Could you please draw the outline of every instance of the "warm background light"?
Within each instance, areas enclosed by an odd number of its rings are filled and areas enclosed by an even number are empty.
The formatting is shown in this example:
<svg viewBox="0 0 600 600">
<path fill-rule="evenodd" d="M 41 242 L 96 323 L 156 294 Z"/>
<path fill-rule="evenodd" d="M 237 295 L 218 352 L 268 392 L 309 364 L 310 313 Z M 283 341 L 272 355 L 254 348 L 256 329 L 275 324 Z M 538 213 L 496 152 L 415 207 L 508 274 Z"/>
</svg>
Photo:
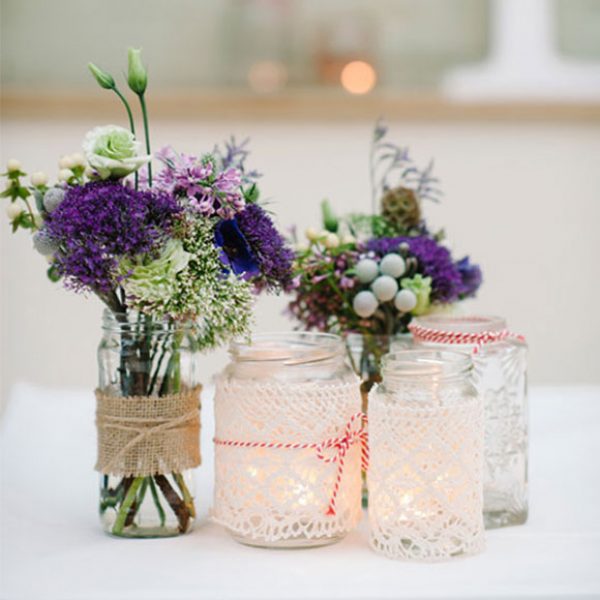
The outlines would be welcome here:
<svg viewBox="0 0 600 600">
<path fill-rule="evenodd" d="M 377 78 L 375 70 L 369 63 L 362 61 L 352 61 L 343 68 L 340 79 L 345 90 L 353 94 L 365 94 L 371 91 L 375 85 Z"/>
<path fill-rule="evenodd" d="M 280 90 L 285 84 L 287 80 L 287 69 L 281 61 L 267 60 L 255 62 L 250 68 L 248 74 L 248 80 L 249 84 L 254 91 L 258 93 L 273 93 Z"/>
</svg>

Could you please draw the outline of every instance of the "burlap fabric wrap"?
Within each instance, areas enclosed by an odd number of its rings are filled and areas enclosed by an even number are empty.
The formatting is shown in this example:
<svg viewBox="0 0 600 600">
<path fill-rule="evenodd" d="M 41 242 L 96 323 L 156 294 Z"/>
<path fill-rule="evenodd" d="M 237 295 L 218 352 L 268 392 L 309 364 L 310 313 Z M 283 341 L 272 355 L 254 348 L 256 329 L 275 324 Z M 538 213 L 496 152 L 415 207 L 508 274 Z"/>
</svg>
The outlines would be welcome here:
<svg viewBox="0 0 600 600">
<path fill-rule="evenodd" d="M 96 469 L 102 473 L 123 476 L 145 476 L 178 472 L 198 466 L 200 462 L 199 436 L 200 428 L 200 386 L 180 393 L 158 397 L 136 396 L 126 397 L 112 396 L 96 390 L 97 407 L 96 418 L 98 437 L 98 453 Z"/>
</svg>

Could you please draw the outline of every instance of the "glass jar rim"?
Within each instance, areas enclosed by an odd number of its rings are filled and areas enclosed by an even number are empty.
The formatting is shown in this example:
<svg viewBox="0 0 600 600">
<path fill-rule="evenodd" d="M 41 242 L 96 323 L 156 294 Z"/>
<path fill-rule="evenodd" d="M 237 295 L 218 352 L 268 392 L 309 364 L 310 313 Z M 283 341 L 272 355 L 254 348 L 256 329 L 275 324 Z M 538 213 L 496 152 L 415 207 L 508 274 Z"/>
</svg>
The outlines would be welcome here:
<svg viewBox="0 0 600 600">
<path fill-rule="evenodd" d="M 127 327 L 133 326 L 158 331 L 184 331 L 191 330 L 194 326 L 194 321 L 190 320 L 175 320 L 167 316 L 160 318 L 142 314 L 136 311 L 121 312 L 117 313 L 105 307 L 102 317 L 102 329 L 106 331 L 120 332 Z M 139 316 L 143 317 L 146 316 L 149 320 L 139 322 Z"/>
<path fill-rule="evenodd" d="M 417 326 L 427 329 L 445 332 L 470 333 L 494 332 L 506 330 L 507 326 L 506 320 L 502 317 L 491 315 L 453 315 L 435 314 L 415 318 L 413 322 Z"/>
<path fill-rule="evenodd" d="M 332 358 L 344 353 L 344 346 L 341 337 L 334 334 L 315 332 L 294 331 L 290 332 L 269 332 L 252 334 L 248 340 L 238 339 L 230 342 L 229 353 L 236 362 L 263 362 L 281 363 L 289 365 L 312 363 Z"/>
<path fill-rule="evenodd" d="M 472 368 L 472 359 L 470 354 L 456 350 L 416 349 L 404 349 L 389 353 L 384 357 L 382 367 L 383 379 L 390 378 L 422 378 L 445 379 L 466 375 Z"/>
</svg>

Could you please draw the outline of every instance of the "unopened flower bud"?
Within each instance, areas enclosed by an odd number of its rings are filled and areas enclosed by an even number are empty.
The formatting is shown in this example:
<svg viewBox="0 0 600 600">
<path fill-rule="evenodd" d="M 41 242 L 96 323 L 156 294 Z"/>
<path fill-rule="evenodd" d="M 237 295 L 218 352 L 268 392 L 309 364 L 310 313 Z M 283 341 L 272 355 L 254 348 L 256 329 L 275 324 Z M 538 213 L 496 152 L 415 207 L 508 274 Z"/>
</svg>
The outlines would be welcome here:
<svg viewBox="0 0 600 600">
<path fill-rule="evenodd" d="M 48 176 L 43 171 L 39 171 L 33 173 L 30 177 L 31 184 L 36 187 L 41 186 L 45 186 L 48 181 Z"/>
<path fill-rule="evenodd" d="M 33 220 L 35 227 L 39 228 L 43 225 L 44 221 L 44 220 L 42 216 L 39 212 L 34 212 L 33 215 Z"/>
<path fill-rule="evenodd" d="M 147 86 L 147 73 L 141 61 L 141 49 L 128 48 L 128 84 L 131 90 L 140 95 L 144 93 Z"/>
<path fill-rule="evenodd" d="M 15 159 L 10 159 L 7 163 L 7 170 L 10 174 L 12 172 L 21 171 L 22 166 L 20 162 L 21 161 L 19 161 Z"/>
<path fill-rule="evenodd" d="M 345 234 L 342 238 L 341 243 L 345 245 L 353 244 L 356 243 L 356 239 L 353 235 L 349 234 Z"/>
<path fill-rule="evenodd" d="M 115 82 L 112 76 L 95 65 L 91 62 L 87 64 L 90 71 L 100 86 L 105 89 L 115 89 Z"/>
<path fill-rule="evenodd" d="M 68 168 L 63 168 L 59 171 L 58 176 L 58 180 L 62 182 L 68 182 L 74 175 L 72 171 Z"/>
</svg>

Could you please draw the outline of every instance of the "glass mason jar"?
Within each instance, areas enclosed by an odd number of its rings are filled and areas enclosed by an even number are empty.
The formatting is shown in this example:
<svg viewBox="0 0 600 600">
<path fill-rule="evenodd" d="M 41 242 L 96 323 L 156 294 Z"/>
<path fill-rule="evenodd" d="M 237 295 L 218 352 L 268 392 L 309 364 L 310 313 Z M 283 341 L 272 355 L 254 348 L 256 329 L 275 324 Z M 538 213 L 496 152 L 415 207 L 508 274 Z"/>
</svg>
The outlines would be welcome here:
<svg viewBox="0 0 600 600">
<path fill-rule="evenodd" d="M 357 523 L 361 516 L 360 496 L 361 484 L 361 402 L 357 378 L 347 363 L 343 341 L 335 335 L 303 332 L 255 335 L 250 342 L 232 343 L 230 350 L 231 361 L 217 380 L 215 399 L 215 485 L 213 517 L 240 543 L 266 547 L 306 547 L 330 544 L 343 538 Z"/>
<path fill-rule="evenodd" d="M 199 459 L 199 374 L 197 370 L 197 348 L 190 323 L 177 323 L 171 320 L 157 321 L 147 316 L 131 312 L 118 314 L 105 310 L 102 323 L 103 335 L 98 348 L 99 381 L 97 393 L 98 463 L 96 467 L 100 472 L 100 519 L 105 532 L 124 537 L 165 537 L 179 535 L 190 530 L 195 518 L 193 470 L 189 468 L 174 469 L 173 465 L 197 466 Z"/>
<path fill-rule="evenodd" d="M 486 529 L 526 523 L 528 512 L 527 486 L 528 482 L 528 416 L 527 393 L 527 347 L 524 341 L 508 333 L 506 322 L 503 318 L 488 316 L 457 317 L 438 315 L 415 319 L 413 333 L 416 344 L 434 348 L 452 348 L 471 353 L 474 361 L 473 382 L 483 399 L 485 414 L 484 512 Z M 429 332 L 436 332 L 437 341 L 431 341 Z"/>
<path fill-rule="evenodd" d="M 369 393 L 373 386 L 382 380 L 381 371 L 383 359 L 390 352 L 412 347 L 412 335 L 408 333 L 402 333 L 391 335 L 386 335 L 366 333 L 348 333 L 344 337 L 351 366 L 360 379 L 360 387 L 362 402 L 362 410 L 366 415 L 368 411 L 368 399 Z M 368 495 L 366 471 L 362 471 L 362 505 L 365 509 L 368 505 Z"/>
<path fill-rule="evenodd" d="M 482 512 L 483 414 L 482 402 L 470 381 L 471 361 L 468 355 L 457 352 L 419 349 L 393 352 L 384 359 L 383 380 L 371 391 L 369 406 L 370 463 L 368 472 L 370 541 L 374 550 L 391 558 L 410 560 L 436 561 L 480 552 L 485 544 Z"/>
</svg>

